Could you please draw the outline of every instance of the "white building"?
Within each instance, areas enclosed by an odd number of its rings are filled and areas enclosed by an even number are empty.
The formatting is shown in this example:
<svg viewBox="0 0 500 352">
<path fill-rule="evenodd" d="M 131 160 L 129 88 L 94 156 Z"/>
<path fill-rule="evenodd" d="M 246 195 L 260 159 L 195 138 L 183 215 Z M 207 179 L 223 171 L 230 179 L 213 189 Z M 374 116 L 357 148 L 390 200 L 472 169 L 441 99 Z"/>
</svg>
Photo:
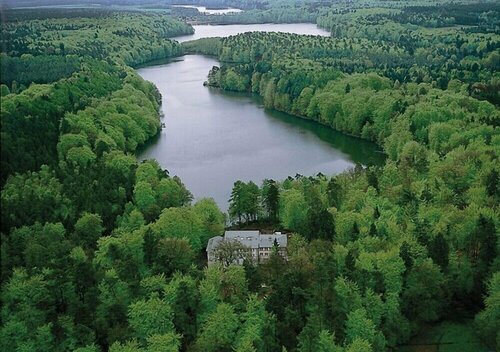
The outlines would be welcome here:
<svg viewBox="0 0 500 352">
<path fill-rule="evenodd" d="M 272 234 L 264 234 L 257 230 L 248 230 L 244 231 L 226 231 L 223 237 L 219 236 L 214 237 L 209 240 L 206 251 L 207 251 L 208 263 L 209 265 L 219 261 L 214 252 L 223 241 L 237 241 L 249 250 L 239 255 L 235 255 L 235 264 L 242 264 L 245 257 L 251 257 L 255 263 L 259 263 L 268 260 L 276 244 L 279 254 L 286 259 L 287 257 L 287 235 L 280 232 L 276 232 Z"/>
</svg>

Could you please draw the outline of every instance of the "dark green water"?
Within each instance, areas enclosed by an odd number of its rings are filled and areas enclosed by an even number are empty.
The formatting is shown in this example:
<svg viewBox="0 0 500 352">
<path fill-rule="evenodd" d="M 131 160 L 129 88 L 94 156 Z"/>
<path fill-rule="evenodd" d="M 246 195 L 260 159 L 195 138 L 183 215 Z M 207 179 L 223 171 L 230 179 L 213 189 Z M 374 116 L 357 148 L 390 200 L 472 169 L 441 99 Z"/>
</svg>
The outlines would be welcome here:
<svg viewBox="0 0 500 352">
<path fill-rule="evenodd" d="M 202 86 L 208 72 L 218 62 L 214 59 L 198 55 L 190 55 L 166 64 L 138 69 L 139 74 L 156 85 L 163 96 L 163 121 L 166 126 L 156 138 L 137 155 L 139 159 L 154 158 L 173 175 L 179 175 L 196 198 L 213 197 L 223 210 L 227 209 L 227 204 L 233 183 L 237 180 L 253 181 L 259 184 L 265 177 L 280 180 L 298 173 L 307 176 L 319 173 L 328 174 L 340 173 L 358 163 L 367 165 L 383 163 L 384 157 L 377 146 L 371 143 L 339 133 L 321 125 L 282 113 L 264 109 L 259 98 L 249 95 L 224 92 Z"/>
</svg>

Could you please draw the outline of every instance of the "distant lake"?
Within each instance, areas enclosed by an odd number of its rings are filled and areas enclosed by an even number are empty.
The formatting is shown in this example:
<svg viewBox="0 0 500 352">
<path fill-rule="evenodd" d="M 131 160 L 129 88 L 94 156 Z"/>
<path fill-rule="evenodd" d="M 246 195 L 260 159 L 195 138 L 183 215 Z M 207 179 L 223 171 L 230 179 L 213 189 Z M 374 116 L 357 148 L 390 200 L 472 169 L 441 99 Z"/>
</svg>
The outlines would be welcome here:
<svg viewBox="0 0 500 352">
<path fill-rule="evenodd" d="M 199 11 L 198 12 L 207 14 L 212 15 L 220 15 L 243 12 L 243 10 L 235 8 L 231 8 L 213 9 L 208 9 L 204 6 L 184 5 L 173 5 L 173 7 L 192 8 L 196 9 Z"/>
<path fill-rule="evenodd" d="M 279 180 L 298 174 L 309 176 L 319 173 L 328 174 L 339 173 L 359 163 L 364 165 L 383 164 L 384 157 L 375 144 L 345 135 L 311 121 L 307 121 L 290 115 L 264 109 L 260 98 L 247 94 L 226 92 L 202 86 L 210 69 L 219 64 L 216 59 L 198 55 L 189 55 L 161 65 L 142 68 L 137 71 L 143 78 L 152 82 L 157 86 L 163 97 L 162 120 L 166 127 L 146 146 L 138 154 L 139 159 L 155 159 L 173 175 L 178 175 L 197 199 L 204 197 L 213 197 L 223 210 L 227 210 L 231 189 L 236 180 L 253 181 L 260 185 L 264 178 Z M 314 32 L 316 26 L 311 25 L 266 25 L 267 30 L 273 28 L 282 30 L 287 27 L 295 32 L 300 28 L 308 28 L 307 33 Z M 195 26 L 199 36 L 198 27 L 217 27 L 209 29 L 211 33 L 226 33 L 236 34 L 233 29 L 223 30 L 235 26 Z M 248 31 L 250 26 L 241 25 L 239 30 Z"/>
<path fill-rule="evenodd" d="M 297 24 L 261 24 L 239 25 L 194 25 L 195 34 L 188 35 L 172 38 L 180 42 L 210 37 L 225 37 L 247 32 L 282 32 L 299 34 L 312 35 L 329 36 L 330 33 L 318 27 L 314 24 L 308 23 L 301 23 Z"/>
</svg>

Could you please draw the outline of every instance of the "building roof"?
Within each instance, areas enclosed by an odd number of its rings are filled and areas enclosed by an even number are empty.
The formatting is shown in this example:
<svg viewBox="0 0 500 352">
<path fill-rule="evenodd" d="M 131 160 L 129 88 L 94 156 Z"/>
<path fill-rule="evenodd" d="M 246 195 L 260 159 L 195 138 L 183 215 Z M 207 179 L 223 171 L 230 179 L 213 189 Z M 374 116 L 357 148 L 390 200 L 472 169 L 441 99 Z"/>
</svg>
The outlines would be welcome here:
<svg viewBox="0 0 500 352">
<path fill-rule="evenodd" d="M 215 236 L 215 237 L 210 238 L 208 242 L 206 250 L 207 252 L 211 252 L 214 248 L 216 248 L 221 241 L 223 241 L 223 237 L 219 236 Z"/>
<path fill-rule="evenodd" d="M 253 249 L 260 248 L 268 248 L 273 247 L 275 239 L 278 243 L 279 247 L 287 247 L 287 235 L 279 233 L 269 234 L 262 234 L 257 230 L 248 230 L 246 231 L 226 231 L 223 239 L 230 240 L 237 240 L 244 245 Z"/>
<path fill-rule="evenodd" d="M 260 236 L 260 242 L 259 247 L 273 247 L 274 245 L 274 241 L 276 240 L 278 244 L 279 247 L 287 247 L 287 235 L 283 234 L 263 234 L 261 235 Z"/>
<path fill-rule="evenodd" d="M 244 231 L 226 231 L 223 237 L 227 240 L 238 240 L 242 244 L 247 247 L 254 249 L 259 247 L 259 238 L 260 232 L 257 230 L 248 230 Z"/>
</svg>

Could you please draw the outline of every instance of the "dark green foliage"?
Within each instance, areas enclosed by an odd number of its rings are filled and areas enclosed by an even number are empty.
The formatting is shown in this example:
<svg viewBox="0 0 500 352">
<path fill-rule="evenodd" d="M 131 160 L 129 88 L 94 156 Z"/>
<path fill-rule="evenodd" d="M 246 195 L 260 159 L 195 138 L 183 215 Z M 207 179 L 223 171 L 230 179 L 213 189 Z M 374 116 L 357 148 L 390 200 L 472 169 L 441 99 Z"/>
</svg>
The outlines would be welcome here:
<svg viewBox="0 0 500 352">
<path fill-rule="evenodd" d="M 95 249 L 97 244 L 97 240 L 102 236 L 104 229 L 102 225 L 102 220 L 100 216 L 96 214 L 84 213 L 77 221 L 75 224 L 75 243 L 77 243 L 84 248 Z"/>
<path fill-rule="evenodd" d="M 407 271 L 411 269 L 413 265 L 414 261 L 412 256 L 411 253 L 411 248 L 407 241 L 403 242 L 400 248 L 399 256 L 401 257 L 405 265 Z"/>
<path fill-rule="evenodd" d="M 50 83 L 69 76 L 79 69 L 81 61 L 79 57 L 72 55 L 68 56 L 50 55 L 42 55 L 38 56 L 26 55 L 22 57 L 11 57 L 6 55 L 2 55 L 1 60 L 1 82 L 12 88 L 12 82 L 15 81 L 19 84 L 27 86 L 31 83 Z"/>
<path fill-rule="evenodd" d="M 496 197 L 498 198 L 500 195 L 500 177 L 499 173 L 495 170 L 492 170 L 488 175 L 486 181 L 486 185 L 487 191 L 489 196 Z"/>
<path fill-rule="evenodd" d="M 273 180 L 264 180 L 262 188 L 262 200 L 264 208 L 268 215 L 270 219 L 274 221 L 277 220 L 279 212 L 279 189 L 277 183 Z"/>
<path fill-rule="evenodd" d="M 367 179 L 368 185 L 372 187 L 376 190 L 378 191 L 379 189 L 379 184 L 377 176 L 377 172 L 372 168 L 370 168 L 367 172 Z"/>
<path fill-rule="evenodd" d="M 349 251 L 345 259 L 345 264 L 348 271 L 352 273 L 355 269 L 356 259 L 354 251 L 350 250 Z"/>
<path fill-rule="evenodd" d="M 444 236 L 440 233 L 432 239 L 428 247 L 429 251 L 429 255 L 437 265 L 439 265 L 444 272 L 447 268 L 449 263 L 449 245 Z"/>
<path fill-rule="evenodd" d="M 92 98 L 98 98 L 108 95 L 121 88 L 123 83 L 119 77 L 125 73 L 121 70 L 104 62 L 91 60 L 87 64 L 92 73 L 80 71 L 74 78 L 66 79 L 50 85 L 34 85 L 19 94 L 8 96 L 2 99 L 2 142 L 1 180 L 3 185 L 8 176 L 16 172 L 33 171 L 38 170 L 42 164 L 54 165 L 60 125 L 62 119 L 65 113 L 73 112 L 85 108 L 90 102 Z"/>
<path fill-rule="evenodd" d="M 339 184 L 337 182 L 335 177 L 332 177 L 328 183 L 327 188 L 327 194 L 329 205 L 335 207 L 340 207 L 341 192 L 341 188 Z"/>
<path fill-rule="evenodd" d="M 260 213 L 261 193 L 259 187 L 252 181 L 245 183 L 241 181 L 235 181 L 231 194 L 229 211 L 229 215 L 234 219 L 237 220 L 240 225 L 245 221 L 246 222 L 255 221 Z"/>
<path fill-rule="evenodd" d="M 498 234 L 494 223 L 492 219 L 481 214 L 477 222 L 476 229 L 471 239 L 472 245 L 471 250 L 471 254 L 475 260 L 486 269 L 491 265 L 497 256 L 497 252 Z"/>
<path fill-rule="evenodd" d="M 308 215 L 308 228 L 311 234 L 311 239 L 317 238 L 327 240 L 333 240 L 335 232 L 334 222 L 332 214 L 326 209 L 316 210 L 310 209 Z"/>
<path fill-rule="evenodd" d="M 152 266 L 156 259 L 157 259 L 158 249 L 158 240 L 151 230 L 151 228 L 147 228 L 144 237 L 143 249 L 144 253 L 144 259 L 145 263 L 149 266 Z"/>
<path fill-rule="evenodd" d="M 500 342 L 498 338 L 498 333 L 500 330 L 500 305 L 499 301 L 500 295 L 500 273 L 496 271 L 488 282 L 487 295 L 485 299 L 485 308 L 476 317 L 476 325 L 482 337 L 488 344 L 492 348 L 497 350 L 500 346 Z"/>
<path fill-rule="evenodd" d="M 358 223 L 355 221 L 352 226 L 351 233 L 350 232 L 351 237 L 351 241 L 357 241 L 355 240 L 359 239 L 360 233 L 360 231 Z"/>
</svg>

